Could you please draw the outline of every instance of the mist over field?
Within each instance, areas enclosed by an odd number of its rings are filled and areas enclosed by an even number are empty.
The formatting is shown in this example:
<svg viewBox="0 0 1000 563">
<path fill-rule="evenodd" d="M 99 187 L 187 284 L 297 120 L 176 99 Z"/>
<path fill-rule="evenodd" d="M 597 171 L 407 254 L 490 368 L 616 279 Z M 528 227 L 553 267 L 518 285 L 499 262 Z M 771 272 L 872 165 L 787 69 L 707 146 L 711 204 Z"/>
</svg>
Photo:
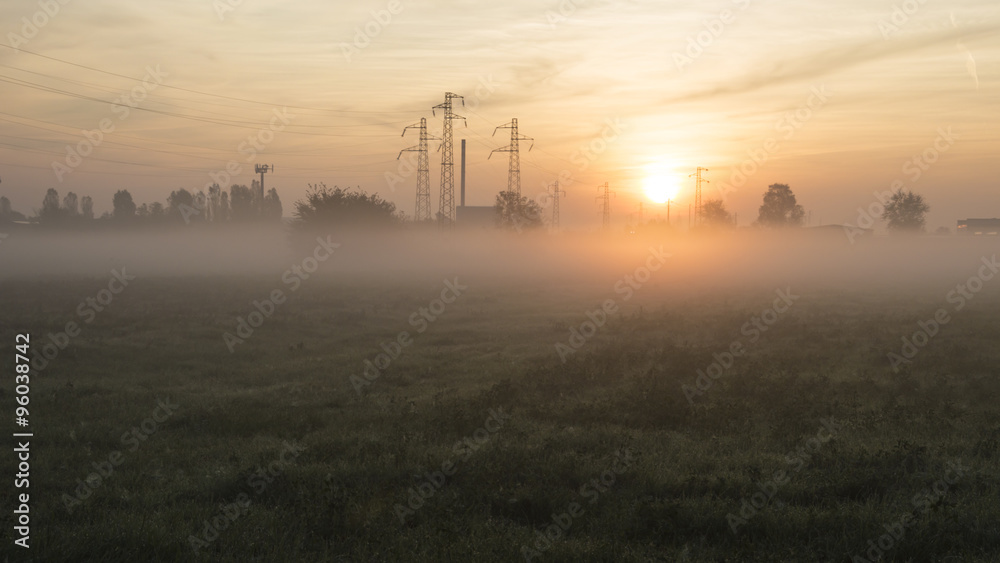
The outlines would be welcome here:
<svg viewBox="0 0 1000 563">
<path fill-rule="evenodd" d="M 178 0 L 2 0 L 0 15 L 0 430 L 8 432 L 0 465 L 0 563 L 995 563 L 1000 561 L 1000 136 L 1000 5 L 997 0 L 679 1 L 649 0 L 364 1 Z"/>
<path fill-rule="evenodd" d="M 725 232 L 688 236 L 605 236 L 593 233 L 531 234 L 512 236 L 506 232 L 481 230 L 448 234 L 436 231 L 386 232 L 332 230 L 292 234 L 279 227 L 250 227 L 221 230 L 198 228 L 128 233 L 20 233 L 5 240 L 0 248 L 3 260 L 0 278 L 103 276 L 111 269 L 124 267 L 143 277 L 277 276 L 312 254 L 318 238 L 338 245 L 331 259 L 322 263 L 315 275 L 334 281 L 339 277 L 403 283 L 412 278 L 433 278 L 451 274 L 512 286 L 549 282 L 585 287 L 611 283 L 643 266 L 652 249 L 670 256 L 669 261 L 652 275 L 653 282 L 682 297 L 709 291 L 787 284 L 839 288 L 847 292 L 941 288 L 976 274 L 984 257 L 992 257 L 999 249 L 992 238 L 940 237 L 850 237 L 848 228 L 807 232 Z"/>
</svg>

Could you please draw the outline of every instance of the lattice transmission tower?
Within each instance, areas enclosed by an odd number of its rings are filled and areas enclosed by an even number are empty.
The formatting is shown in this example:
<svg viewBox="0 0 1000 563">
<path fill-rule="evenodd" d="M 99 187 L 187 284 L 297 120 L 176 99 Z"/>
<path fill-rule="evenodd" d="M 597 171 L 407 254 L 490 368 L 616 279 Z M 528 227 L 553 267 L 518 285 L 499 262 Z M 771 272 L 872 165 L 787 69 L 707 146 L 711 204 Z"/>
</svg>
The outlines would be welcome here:
<svg viewBox="0 0 1000 563">
<path fill-rule="evenodd" d="M 422 117 L 420 123 L 405 127 L 401 136 L 405 136 L 407 129 L 419 129 L 419 145 L 401 150 L 397 159 L 398 161 L 403 152 L 418 152 L 418 167 L 415 212 L 415 222 L 428 221 L 432 219 L 431 203 L 428 145 L 428 140 L 441 140 L 437 137 L 429 136 L 427 129 L 427 119 Z"/>
<path fill-rule="evenodd" d="M 611 220 L 610 209 L 610 202 L 612 194 L 616 195 L 616 192 L 609 191 L 609 185 L 607 182 L 603 185 L 598 187 L 598 189 L 603 189 L 603 193 L 596 198 L 603 200 L 603 207 L 602 211 L 603 215 L 602 227 L 606 230 L 610 229 Z"/>
<path fill-rule="evenodd" d="M 552 188 L 553 203 L 552 226 L 555 231 L 558 232 L 560 224 L 560 197 L 559 199 L 560 194 L 566 195 L 566 191 L 559 188 L 559 181 L 557 180 L 554 184 L 548 185 Z"/>
<path fill-rule="evenodd" d="M 702 195 L 702 184 L 710 182 L 702 177 L 702 172 L 708 172 L 707 168 L 698 167 L 696 173 L 688 176 L 691 177 L 696 177 L 696 184 L 694 210 L 694 223 L 696 226 L 702 224 L 703 218 Z"/>
<path fill-rule="evenodd" d="M 509 163 L 508 184 L 507 191 L 516 193 L 518 202 L 520 202 L 521 192 L 520 176 L 519 153 L 519 141 L 531 141 L 528 151 L 533 147 L 533 138 L 527 137 L 519 134 L 518 129 L 518 119 L 514 117 L 510 123 L 495 128 L 493 135 L 500 129 L 511 129 L 511 140 L 508 146 L 492 150 L 488 159 L 496 152 L 505 152 L 509 153 Z"/>
<path fill-rule="evenodd" d="M 454 225 L 455 219 L 454 168 L 453 120 L 460 119 L 465 123 L 465 118 L 453 113 L 453 99 L 461 99 L 464 107 L 464 97 L 447 91 L 445 95 L 445 102 L 433 107 L 432 112 L 436 116 L 435 110 L 442 109 L 443 115 L 441 178 L 439 213 L 439 218 L 442 227 L 450 227 Z"/>
</svg>

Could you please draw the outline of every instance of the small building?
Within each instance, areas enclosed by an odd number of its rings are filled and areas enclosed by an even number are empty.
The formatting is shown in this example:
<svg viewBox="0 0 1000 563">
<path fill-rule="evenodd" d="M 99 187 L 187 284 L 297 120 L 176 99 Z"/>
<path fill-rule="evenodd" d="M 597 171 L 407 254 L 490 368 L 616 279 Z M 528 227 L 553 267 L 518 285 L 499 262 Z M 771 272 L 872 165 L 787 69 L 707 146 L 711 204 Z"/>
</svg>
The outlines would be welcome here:
<svg viewBox="0 0 1000 563">
<path fill-rule="evenodd" d="M 1000 232 L 1000 219 L 994 218 L 989 219 L 973 219 L 959 220 L 957 223 L 957 234 L 966 235 L 991 236 L 997 236 Z"/>
</svg>

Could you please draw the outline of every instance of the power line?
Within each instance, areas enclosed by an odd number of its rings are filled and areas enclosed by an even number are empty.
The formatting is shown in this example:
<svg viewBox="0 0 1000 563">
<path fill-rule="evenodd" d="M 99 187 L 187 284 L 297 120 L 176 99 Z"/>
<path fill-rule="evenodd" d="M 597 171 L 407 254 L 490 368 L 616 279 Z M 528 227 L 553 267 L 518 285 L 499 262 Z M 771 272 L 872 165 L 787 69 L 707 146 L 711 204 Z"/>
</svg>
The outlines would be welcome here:
<svg viewBox="0 0 1000 563">
<path fill-rule="evenodd" d="M 280 106 L 295 109 L 336 113 L 351 113 L 373 115 L 392 113 L 396 114 L 413 113 L 412 111 L 372 111 L 337 109 L 322 108 L 283 104 L 276 103 L 211 93 L 175 86 L 161 84 L 160 87 L 223 99 L 263 105 L 271 107 Z M 4 43 L 0 43 L 0 47 L 50 60 L 88 70 L 135 81 L 142 81 L 143 79 L 73 62 L 23 49 L 18 49 Z"/>
</svg>

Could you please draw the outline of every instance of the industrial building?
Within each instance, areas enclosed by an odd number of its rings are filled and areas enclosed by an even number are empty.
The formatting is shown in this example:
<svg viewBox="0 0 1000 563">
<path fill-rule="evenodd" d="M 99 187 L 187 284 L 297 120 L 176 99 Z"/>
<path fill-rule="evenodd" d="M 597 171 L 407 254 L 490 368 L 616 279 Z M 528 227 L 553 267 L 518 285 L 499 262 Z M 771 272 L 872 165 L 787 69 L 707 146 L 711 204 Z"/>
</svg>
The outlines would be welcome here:
<svg viewBox="0 0 1000 563">
<path fill-rule="evenodd" d="M 989 219 L 973 219 L 959 220 L 957 223 L 957 234 L 964 235 L 993 236 L 1000 234 L 1000 219 L 994 218 Z"/>
</svg>

